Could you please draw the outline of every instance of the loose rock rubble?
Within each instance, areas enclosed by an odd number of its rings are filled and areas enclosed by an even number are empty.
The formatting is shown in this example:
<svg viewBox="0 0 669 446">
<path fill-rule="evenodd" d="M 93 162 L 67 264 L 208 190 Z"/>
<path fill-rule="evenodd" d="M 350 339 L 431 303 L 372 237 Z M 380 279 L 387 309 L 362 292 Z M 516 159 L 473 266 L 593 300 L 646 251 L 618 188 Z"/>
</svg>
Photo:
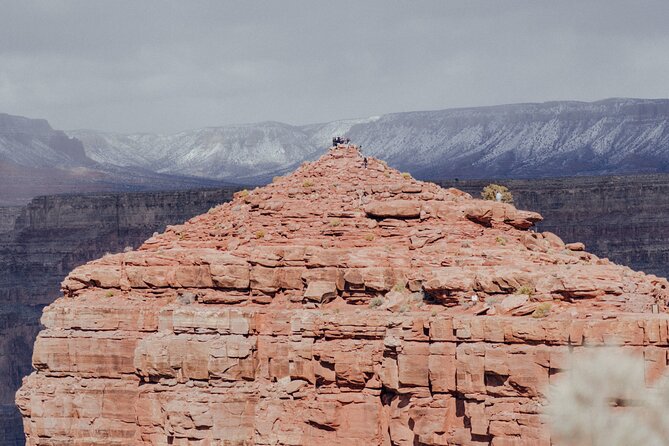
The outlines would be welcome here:
<svg viewBox="0 0 669 446">
<path fill-rule="evenodd" d="M 666 369 L 669 328 L 666 306 L 669 285 L 666 280 L 618 266 L 586 252 L 582 244 L 565 244 L 554 234 L 529 231 L 542 216 L 501 203 L 476 200 L 462 192 L 415 180 L 370 157 L 366 164 L 355 146 L 344 144 L 265 187 L 237 193 L 234 200 L 150 239 L 137 251 L 106 256 L 72 271 L 63 282 L 63 297 L 45 309 L 33 357 L 34 373 L 25 379 L 16 399 L 23 416 L 28 445 L 385 445 L 549 445 L 550 435 L 541 412 L 551 383 L 564 372 L 569 351 L 614 341 L 644 357 L 649 384 Z"/>
</svg>

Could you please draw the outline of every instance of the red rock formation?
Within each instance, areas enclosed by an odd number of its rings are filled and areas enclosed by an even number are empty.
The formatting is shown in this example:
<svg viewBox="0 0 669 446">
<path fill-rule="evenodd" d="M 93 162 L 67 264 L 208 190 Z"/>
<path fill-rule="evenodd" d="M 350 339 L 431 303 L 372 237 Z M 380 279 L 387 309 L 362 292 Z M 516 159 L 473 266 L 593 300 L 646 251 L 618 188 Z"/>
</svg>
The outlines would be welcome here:
<svg viewBox="0 0 669 446">
<path fill-rule="evenodd" d="M 644 356 L 649 382 L 666 368 L 669 327 L 666 306 L 668 282 L 595 257 L 576 245 L 566 245 L 554 234 L 527 231 L 541 216 L 506 204 L 476 200 L 462 192 L 416 181 L 371 158 L 366 169 L 356 147 L 342 146 L 263 188 L 237 194 L 234 200 L 150 239 L 138 251 L 108 256 L 76 269 L 63 282 L 64 296 L 45 309 L 33 357 L 35 372 L 27 378 L 17 396 L 29 445 L 448 445 L 549 445 L 550 435 L 541 414 L 549 384 L 564 370 L 568 351 L 615 340 Z"/>
</svg>

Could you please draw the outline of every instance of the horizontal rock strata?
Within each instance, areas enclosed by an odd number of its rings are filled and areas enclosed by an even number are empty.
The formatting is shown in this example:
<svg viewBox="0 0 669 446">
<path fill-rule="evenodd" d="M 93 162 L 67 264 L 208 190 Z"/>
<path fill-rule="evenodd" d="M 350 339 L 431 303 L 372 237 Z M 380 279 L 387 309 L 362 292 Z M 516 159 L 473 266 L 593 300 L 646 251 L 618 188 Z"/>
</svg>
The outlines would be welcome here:
<svg viewBox="0 0 669 446">
<path fill-rule="evenodd" d="M 584 251 L 582 246 L 564 244 L 556 235 L 529 230 L 542 216 L 506 204 L 476 200 L 462 192 L 416 181 L 370 157 L 366 166 L 355 146 L 340 146 L 266 187 L 238 193 L 233 201 L 147 240 L 139 250 L 104 257 L 74 270 L 63 283 L 63 296 L 45 310 L 33 357 L 35 372 L 26 379 L 17 396 L 29 445 L 468 445 L 549 445 L 551 440 L 542 412 L 550 385 L 564 373 L 570 351 L 615 342 L 644 358 L 649 384 L 666 369 L 669 325 L 666 309 L 668 281 L 619 266 Z"/>
</svg>

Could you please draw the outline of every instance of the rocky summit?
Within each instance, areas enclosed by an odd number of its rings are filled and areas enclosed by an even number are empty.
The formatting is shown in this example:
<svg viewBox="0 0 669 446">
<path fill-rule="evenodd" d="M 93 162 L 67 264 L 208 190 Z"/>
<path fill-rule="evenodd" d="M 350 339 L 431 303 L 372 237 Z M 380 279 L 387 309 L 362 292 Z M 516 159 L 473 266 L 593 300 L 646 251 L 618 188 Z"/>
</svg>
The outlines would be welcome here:
<svg viewBox="0 0 669 446">
<path fill-rule="evenodd" d="M 566 244 L 552 233 L 532 231 L 541 216 L 504 203 L 474 199 L 464 192 L 414 180 L 374 158 L 364 159 L 355 145 L 338 145 L 320 158 L 260 189 L 238 192 L 234 199 L 146 241 L 138 250 L 106 256 L 73 270 L 62 284 L 63 296 L 45 310 L 33 357 L 34 370 L 17 394 L 28 445 L 385 445 L 549 445 L 551 441 L 543 410 L 551 386 L 566 371 L 570 352 L 605 343 L 619 343 L 644 358 L 648 384 L 665 371 L 669 341 L 668 281 L 617 265 L 586 252 L 582 243 Z"/>
</svg>

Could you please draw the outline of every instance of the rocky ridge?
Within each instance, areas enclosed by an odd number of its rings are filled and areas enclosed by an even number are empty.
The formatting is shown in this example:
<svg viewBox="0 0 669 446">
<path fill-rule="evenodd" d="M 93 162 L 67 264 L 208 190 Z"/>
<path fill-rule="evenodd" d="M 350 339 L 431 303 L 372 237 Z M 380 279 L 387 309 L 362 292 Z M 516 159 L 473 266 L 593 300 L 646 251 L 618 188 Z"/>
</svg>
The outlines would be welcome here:
<svg viewBox="0 0 669 446">
<path fill-rule="evenodd" d="M 338 146 L 319 159 L 261 189 L 236 193 L 234 200 L 149 239 L 136 251 L 107 256 L 73 270 L 63 283 L 64 296 L 45 309 L 33 356 L 34 373 L 26 378 L 17 396 L 29 445 L 212 445 L 216 444 L 301 445 L 311 444 L 354 445 L 550 445 L 550 435 L 541 414 L 549 384 L 560 377 L 570 351 L 615 340 L 644 357 L 649 383 L 666 369 L 669 329 L 666 304 L 668 281 L 620 266 L 585 252 L 582 243 L 565 244 L 552 233 L 530 230 L 542 216 L 506 204 L 472 199 L 467 193 L 415 180 L 370 157 L 366 168 L 356 146 Z"/>
</svg>

